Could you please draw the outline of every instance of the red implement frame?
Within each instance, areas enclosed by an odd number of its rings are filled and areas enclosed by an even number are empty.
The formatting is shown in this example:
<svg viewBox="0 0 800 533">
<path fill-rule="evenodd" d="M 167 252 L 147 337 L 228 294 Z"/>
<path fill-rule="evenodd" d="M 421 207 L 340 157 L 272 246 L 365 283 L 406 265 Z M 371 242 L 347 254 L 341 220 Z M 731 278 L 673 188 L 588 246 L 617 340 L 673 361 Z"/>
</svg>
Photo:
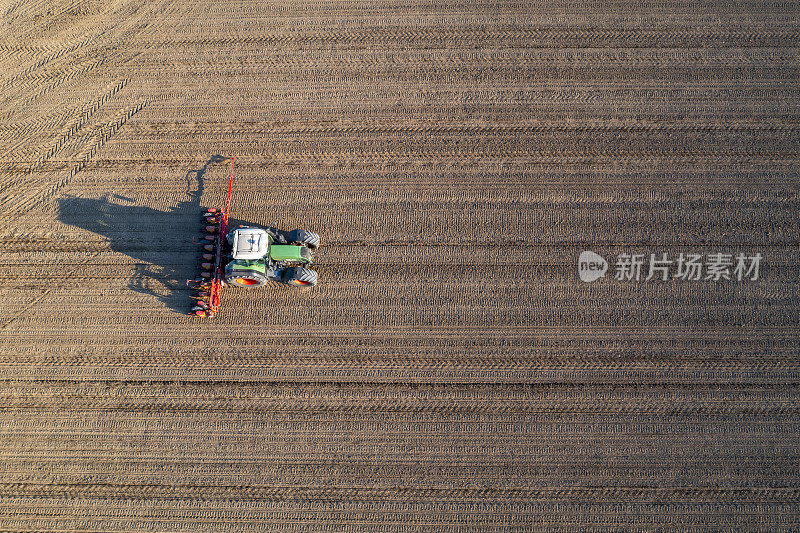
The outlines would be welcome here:
<svg viewBox="0 0 800 533">
<path fill-rule="evenodd" d="M 216 249 L 214 269 L 214 275 L 211 286 L 209 302 L 209 310 L 213 316 L 218 310 L 221 302 L 222 280 L 223 275 L 222 268 L 222 250 L 225 237 L 226 238 L 230 205 L 231 201 L 233 172 L 235 163 L 235 157 L 231 157 L 231 163 L 230 172 L 228 178 L 228 189 L 226 203 L 220 221 L 216 238 Z"/>
</svg>

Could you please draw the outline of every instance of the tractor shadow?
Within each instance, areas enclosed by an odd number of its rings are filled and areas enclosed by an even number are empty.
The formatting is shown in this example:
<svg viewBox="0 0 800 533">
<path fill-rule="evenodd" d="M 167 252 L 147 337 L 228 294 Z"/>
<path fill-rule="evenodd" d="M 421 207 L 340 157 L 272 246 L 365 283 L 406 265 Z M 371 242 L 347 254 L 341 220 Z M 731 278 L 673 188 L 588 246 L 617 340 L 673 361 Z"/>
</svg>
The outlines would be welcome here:
<svg viewBox="0 0 800 533">
<path fill-rule="evenodd" d="M 173 311 L 187 313 L 191 307 L 190 293 L 186 281 L 197 277 L 203 224 L 201 220 L 202 208 L 207 207 L 201 203 L 204 190 L 206 173 L 214 164 L 228 161 L 223 157 L 215 154 L 200 168 L 188 171 L 185 177 L 187 184 L 187 199 L 176 204 L 163 211 L 135 204 L 135 200 L 118 194 L 109 194 L 99 198 L 66 197 L 59 200 L 59 219 L 62 223 L 87 230 L 103 237 L 109 244 L 112 251 L 128 256 L 135 261 L 134 274 L 128 281 L 128 289 L 156 298 Z M 231 219 L 229 223 L 237 225 L 244 222 Z"/>
</svg>

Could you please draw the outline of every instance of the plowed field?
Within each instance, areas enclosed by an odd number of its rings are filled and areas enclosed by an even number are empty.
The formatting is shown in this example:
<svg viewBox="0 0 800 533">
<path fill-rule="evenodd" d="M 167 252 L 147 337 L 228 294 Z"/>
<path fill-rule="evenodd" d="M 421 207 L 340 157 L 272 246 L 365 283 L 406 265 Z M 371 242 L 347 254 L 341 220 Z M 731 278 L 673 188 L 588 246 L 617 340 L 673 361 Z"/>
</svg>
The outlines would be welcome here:
<svg viewBox="0 0 800 533">
<path fill-rule="evenodd" d="M 607 2 L 282 2 L 182 0 L 0 1 L 0 439 L 0 529 L 11 531 L 283 531 L 799 529 L 800 515 L 800 6 L 795 2 Z M 187 279 L 196 276 L 201 208 L 224 203 L 227 167 L 217 156 L 237 156 L 231 216 L 236 222 L 312 230 L 323 236 L 316 262 L 321 284 L 312 290 L 225 290 L 223 309 L 212 321 L 191 317 Z M 762 256 L 759 274 L 693 279 L 646 277 L 654 259 L 684 255 Z M 578 256 L 590 249 L 609 261 L 606 277 L 590 283 L 579 279 Z M 615 279 L 622 254 L 644 254 L 642 279 Z"/>
</svg>

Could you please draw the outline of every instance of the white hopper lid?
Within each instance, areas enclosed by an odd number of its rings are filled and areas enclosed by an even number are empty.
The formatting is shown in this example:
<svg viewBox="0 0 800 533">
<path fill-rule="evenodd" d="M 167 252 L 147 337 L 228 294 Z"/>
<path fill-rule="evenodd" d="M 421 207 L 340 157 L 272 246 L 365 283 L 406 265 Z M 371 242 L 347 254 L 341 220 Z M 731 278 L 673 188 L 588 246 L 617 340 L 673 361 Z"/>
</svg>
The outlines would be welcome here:
<svg viewBox="0 0 800 533">
<path fill-rule="evenodd" d="M 229 237 L 232 247 L 232 253 L 233 259 L 252 260 L 264 258 L 268 254 L 271 241 L 271 237 L 265 230 L 257 228 L 236 228 Z"/>
</svg>

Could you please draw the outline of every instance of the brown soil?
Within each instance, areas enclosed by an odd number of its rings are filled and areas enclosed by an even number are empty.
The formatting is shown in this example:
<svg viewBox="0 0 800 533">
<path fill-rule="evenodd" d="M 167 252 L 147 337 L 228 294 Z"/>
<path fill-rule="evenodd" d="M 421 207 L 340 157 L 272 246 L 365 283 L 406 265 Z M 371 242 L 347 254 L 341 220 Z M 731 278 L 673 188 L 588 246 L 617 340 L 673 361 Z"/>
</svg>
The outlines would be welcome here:
<svg viewBox="0 0 800 533">
<path fill-rule="evenodd" d="M 704 2 L 664 9 L 661 2 L 615 1 L 570 6 L 561 2 L 276 2 L 18 0 L 3 3 L 0 33 L 0 297 L 5 304 L 0 329 L 0 529 L 16 531 L 279 531 L 782 529 L 800 529 L 800 276 L 800 26 L 797 2 Z M 211 321 L 190 317 L 187 280 L 196 273 L 201 207 L 222 204 L 227 167 L 217 156 L 237 156 L 232 216 L 238 222 L 314 230 L 322 236 L 316 289 L 225 290 L 223 311 Z M 585 249 L 612 258 L 622 253 L 763 254 L 759 280 L 619 281 L 580 282 L 576 258 Z"/>
</svg>

